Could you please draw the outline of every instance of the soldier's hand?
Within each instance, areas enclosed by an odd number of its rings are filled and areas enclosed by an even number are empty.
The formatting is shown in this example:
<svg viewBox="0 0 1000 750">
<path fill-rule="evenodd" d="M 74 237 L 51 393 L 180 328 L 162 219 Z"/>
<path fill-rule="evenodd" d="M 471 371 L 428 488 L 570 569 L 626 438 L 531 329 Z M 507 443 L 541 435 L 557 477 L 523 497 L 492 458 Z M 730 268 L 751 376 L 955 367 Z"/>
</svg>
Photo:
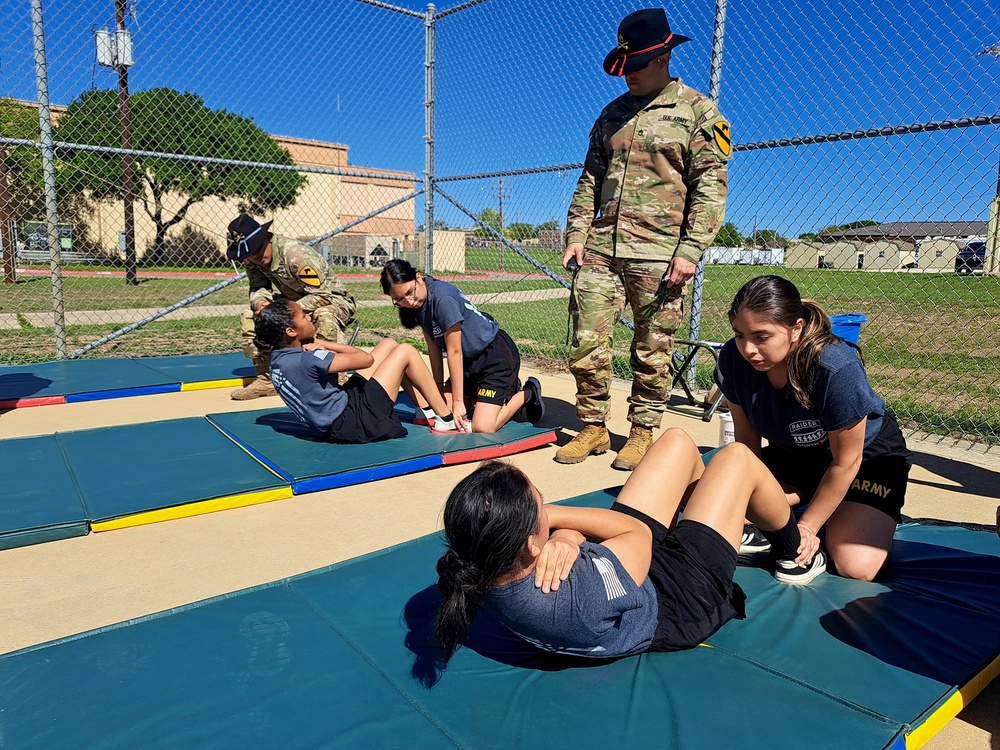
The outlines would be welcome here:
<svg viewBox="0 0 1000 750">
<path fill-rule="evenodd" d="M 582 266 L 584 251 L 584 244 L 577 242 L 569 244 L 566 249 L 562 261 L 562 265 L 565 270 L 574 270 L 569 268 L 570 259 L 575 259 L 578 268 L 581 264 Z"/>
<path fill-rule="evenodd" d="M 268 300 L 262 300 L 257 302 L 254 308 L 254 315 L 258 314 L 262 309 L 270 304 Z"/>
<path fill-rule="evenodd" d="M 663 278 L 670 286 L 681 286 L 694 276 L 697 265 L 686 259 L 679 257 L 673 257 Z"/>
</svg>

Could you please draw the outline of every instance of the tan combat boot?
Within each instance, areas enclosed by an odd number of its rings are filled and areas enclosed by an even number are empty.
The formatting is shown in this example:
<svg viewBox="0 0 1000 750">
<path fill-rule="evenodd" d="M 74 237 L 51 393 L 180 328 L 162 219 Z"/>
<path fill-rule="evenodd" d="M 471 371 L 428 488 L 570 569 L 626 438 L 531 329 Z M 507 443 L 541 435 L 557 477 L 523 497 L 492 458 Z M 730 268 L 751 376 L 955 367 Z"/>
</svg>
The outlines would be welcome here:
<svg viewBox="0 0 1000 750">
<path fill-rule="evenodd" d="M 599 455 L 605 453 L 610 447 L 610 436 L 604 424 L 586 424 L 578 435 L 566 445 L 559 449 L 555 455 L 555 461 L 564 464 L 575 464 L 583 461 L 591 454 Z"/>
<path fill-rule="evenodd" d="M 653 442 L 651 428 L 633 424 L 628 439 L 611 466 L 616 469 L 630 471 L 634 470 Z"/>
<path fill-rule="evenodd" d="M 277 395 L 271 379 L 268 367 L 268 357 L 257 356 L 252 359 L 257 373 L 256 378 L 247 385 L 232 391 L 230 395 L 232 400 L 251 400 L 261 397 Z"/>
</svg>

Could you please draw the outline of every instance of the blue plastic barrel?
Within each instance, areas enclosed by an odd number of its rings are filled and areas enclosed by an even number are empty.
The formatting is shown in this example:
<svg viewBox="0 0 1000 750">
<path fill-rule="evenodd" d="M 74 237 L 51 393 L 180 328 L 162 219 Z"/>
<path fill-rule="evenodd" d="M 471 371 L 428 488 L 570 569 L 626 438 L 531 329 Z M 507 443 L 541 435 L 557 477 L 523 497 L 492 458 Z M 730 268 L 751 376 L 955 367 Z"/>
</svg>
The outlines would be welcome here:
<svg viewBox="0 0 1000 750">
<path fill-rule="evenodd" d="M 839 336 L 845 340 L 857 345 L 861 325 L 867 321 L 867 317 L 863 313 L 853 312 L 831 316 L 833 334 Z"/>
</svg>

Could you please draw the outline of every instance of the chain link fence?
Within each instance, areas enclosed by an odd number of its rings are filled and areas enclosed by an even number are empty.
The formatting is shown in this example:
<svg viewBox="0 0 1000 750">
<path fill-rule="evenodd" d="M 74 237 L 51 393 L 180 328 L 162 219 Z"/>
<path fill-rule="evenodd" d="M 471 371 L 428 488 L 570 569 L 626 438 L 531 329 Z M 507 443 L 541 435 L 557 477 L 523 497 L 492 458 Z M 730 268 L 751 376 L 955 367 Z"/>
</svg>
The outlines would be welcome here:
<svg viewBox="0 0 1000 750">
<path fill-rule="evenodd" d="M 516 0 L 476 0 L 443 8 L 366 0 L 225 4 L 123 0 L 26 0 L 0 8 L 0 236 L 5 282 L 0 300 L 0 364 L 67 357 L 231 351 L 239 347 L 238 313 L 246 302 L 247 284 L 224 257 L 225 226 L 241 209 L 274 221 L 275 231 L 319 247 L 359 300 L 363 337 L 408 336 L 375 281 L 381 263 L 398 256 L 451 279 L 505 325 L 526 355 L 562 367 L 567 353 L 567 276 L 560 267 L 565 216 L 594 118 L 625 87 L 600 69 L 621 17 L 640 6 L 582 2 L 559 7 Z M 902 7 L 866 0 L 841 3 L 715 1 L 666 7 L 673 29 L 694 39 L 674 52 L 670 70 L 691 86 L 714 95 L 731 123 L 734 143 L 726 226 L 706 255 L 691 320 L 692 338 L 726 340 L 728 303 L 742 282 L 766 272 L 785 275 L 832 313 L 862 312 L 867 318 L 859 336 L 874 386 L 911 427 L 993 443 L 1000 441 L 997 242 L 1000 163 L 1000 6 L 991 0 L 915 0 Z M 627 320 L 616 343 L 616 374 L 629 377 Z M 697 377 L 704 388 L 711 380 L 710 363 L 702 362 Z"/>
</svg>

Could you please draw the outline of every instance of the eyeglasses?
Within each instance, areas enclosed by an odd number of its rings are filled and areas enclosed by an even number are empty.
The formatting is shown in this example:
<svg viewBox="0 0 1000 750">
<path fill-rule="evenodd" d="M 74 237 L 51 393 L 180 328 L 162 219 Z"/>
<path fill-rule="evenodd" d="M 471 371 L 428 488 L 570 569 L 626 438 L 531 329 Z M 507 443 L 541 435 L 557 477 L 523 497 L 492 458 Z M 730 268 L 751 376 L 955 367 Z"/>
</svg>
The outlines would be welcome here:
<svg viewBox="0 0 1000 750">
<path fill-rule="evenodd" d="M 417 295 L 417 281 L 415 278 L 409 290 L 399 297 L 390 296 L 394 306 L 400 307 L 404 301 L 408 302 L 410 304 L 415 304 L 418 302 Z"/>
</svg>

